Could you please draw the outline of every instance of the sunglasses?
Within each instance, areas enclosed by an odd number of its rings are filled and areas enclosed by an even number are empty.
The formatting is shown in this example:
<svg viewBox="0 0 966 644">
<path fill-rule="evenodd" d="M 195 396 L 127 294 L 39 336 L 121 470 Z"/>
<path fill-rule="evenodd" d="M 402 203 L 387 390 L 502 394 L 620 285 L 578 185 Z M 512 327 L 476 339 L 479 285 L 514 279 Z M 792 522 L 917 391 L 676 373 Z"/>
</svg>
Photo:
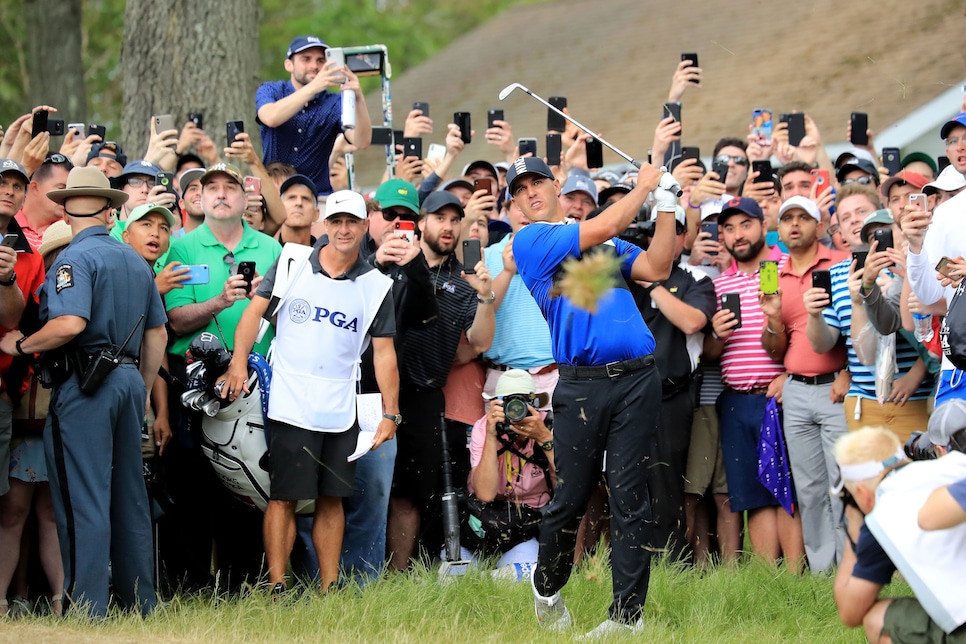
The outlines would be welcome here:
<svg viewBox="0 0 966 644">
<path fill-rule="evenodd" d="M 398 218 L 404 221 L 415 221 L 416 217 L 412 212 L 407 209 L 398 208 L 398 209 L 389 208 L 387 209 L 381 209 L 380 211 L 384 220 L 388 222 L 391 222 Z"/>
<path fill-rule="evenodd" d="M 721 154 L 715 158 L 715 162 L 721 164 L 721 163 L 726 164 L 733 161 L 737 166 L 748 166 L 748 161 L 747 157 L 729 155 L 727 154 Z"/>
<path fill-rule="evenodd" d="M 59 153 L 55 153 L 47 156 L 43 162 L 44 164 L 65 165 L 73 169 L 73 164 L 69 158 Z"/>
<path fill-rule="evenodd" d="M 873 183 L 873 178 L 868 176 L 865 176 L 856 178 L 847 179 L 842 182 L 842 186 L 847 185 L 854 183 L 857 183 L 861 185 L 869 185 Z"/>
</svg>

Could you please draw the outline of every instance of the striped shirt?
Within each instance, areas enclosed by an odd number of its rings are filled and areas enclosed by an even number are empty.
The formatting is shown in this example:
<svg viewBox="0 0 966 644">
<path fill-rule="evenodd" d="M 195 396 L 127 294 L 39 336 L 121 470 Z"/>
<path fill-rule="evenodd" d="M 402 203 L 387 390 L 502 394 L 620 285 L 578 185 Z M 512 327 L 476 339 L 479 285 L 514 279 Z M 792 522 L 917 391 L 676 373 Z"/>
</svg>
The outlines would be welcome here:
<svg viewBox="0 0 966 644">
<path fill-rule="evenodd" d="M 762 345 L 761 336 L 766 319 L 759 304 L 760 274 L 758 270 L 751 274 L 742 272 L 736 262 L 723 273 L 714 279 L 715 290 L 720 305 L 721 295 L 725 293 L 740 293 L 741 327 L 735 330 L 725 341 L 721 360 L 722 380 L 727 387 L 741 392 L 768 386 L 773 379 L 785 371 L 783 364 L 772 359 Z M 789 258 L 775 246 L 768 255 L 769 260 L 778 261 L 780 270 Z"/>
<path fill-rule="evenodd" d="M 463 267 L 452 253 L 440 265 L 430 268 L 436 291 L 436 300 L 440 311 L 436 323 L 425 329 L 410 328 L 403 336 L 400 350 L 399 369 L 402 384 L 425 388 L 441 388 L 445 385 L 454 360 L 462 332 L 467 331 L 472 327 L 478 305 L 477 292 L 460 274 Z"/>
<path fill-rule="evenodd" d="M 850 389 L 847 395 L 868 399 L 876 399 L 875 382 L 875 367 L 861 364 L 853 347 L 851 330 L 852 306 L 847 283 L 852 260 L 851 258 L 835 264 L 830 270 L 832 286 L 832 295 L 831 306 L 823 311 L 824 318 L 829 327 L 838 329 L 841 335 L 845 337 L 851 381 Z M 897 365 L 896 378 L 906 375 L 919 357 L 917 351 L 900 333 L 896 333 L 896 361 Z M 928 398 L 932 389 L 933 379 L 927 376 L 910 399 L 917 400 Z"/>
</svg>

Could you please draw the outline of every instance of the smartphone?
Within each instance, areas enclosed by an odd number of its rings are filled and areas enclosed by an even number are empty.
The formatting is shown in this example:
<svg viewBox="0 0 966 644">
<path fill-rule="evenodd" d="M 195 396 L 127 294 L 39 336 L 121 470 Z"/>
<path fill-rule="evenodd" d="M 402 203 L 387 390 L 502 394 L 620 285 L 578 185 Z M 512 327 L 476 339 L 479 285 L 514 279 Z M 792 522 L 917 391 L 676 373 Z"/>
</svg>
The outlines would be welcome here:
<svg viewBox="0 0 966 644">
<path fill-rule="evenodd" d="M 494 122 L 498 120 L 500 121 L 504 121 L 504 111 L 501 109 L 489 109 L 487 115 L 487 127 L 490 128 L 497 127 Z"/>
<path fill-rule="evenodd" d="M 776 294 L 779 289 L 778 263 L 774 260 L 764 260 L 760 262 L 760 269 L 759 273 L 760 279 L 760 292 L 766 294 Z"/>
<path fill-rule="evenodd" d="M 199 112 L 188 112 L 188 120 L 194 124 L 198 129 L 203 129 L 203 113 Z"/>
<path fill-rule="evenodd" d="M 427 156 L 427 160 L 433 161 L 438 164 L 444 159 L 446 152 L 446 147 L 443 145 L 435 143 L 431 143 L 429 146 Z"/>
<path fill-rule="evenodd" d="M 813 270 L 812 275 L 812 287 L 823 289 L 831 301 L 832 289 L 830 272 L 827 270 Z"/>
<path fill-rule="evenodd" d="M 325 52 L 326 63 L 334 62 L 339 67 L 345 67 L 345 59 L 344 50 L 341 48 L 328 48 Z M 338 84 L 345 83 L 346 78 L 344 75 L 333 80 Z"/>
<path fill-rule="evenodd" d="M 252 261 L 243 261 L 238 264 L 238 274 L 244 277 L 246 284 L 246 291 L 250 291 L 255 274 L 256 264 Z"/>
<path fill-rule="evenodd" d="M 758 160 L 752 162 L 752 171 L 760 173 L 754 180 L 755 183 L 774 183 L 774 171 L 770 161 L 768 160 Z"/>
<path fill-rule="evenodd" d="M 681 54 L 681 61 L 690 61 L 689 67 L 698 67 L 698 54 L 694 52 L 686 52 Z"/>
<path fill-rule="evenodd" d="M 704 232 L 710 234 L 710 240 L 715 242 L 719 241 L 719 235 L 718 224 L 715 222 L 702 222 L 701 227 L 701 232 Z M 709 255 L 715 256 L 719 253 L 713 252 Z"/>
<path fill-rule="evenodd" d="M 376 145 L 392 145 L 392 129 L 389 127 L 371 127 L 371 144 Z"/>
<path fill-rule="evenodd" d="M 179 283 L 182 285 L 199 285 L 208 284 L 210 280 L 209 273 L 209 265 L 185 265 L 178 268 L 189 268 L 188 279 Z"/>
<path fill-rule="evenodd" d="M 830 184 L 830 174 L 828 170 L 822 169 L 811 169 L 811 183 L 816 186 L 815 194 L 820 195 Z"/>
<path fill-rule="evenodd" d="M 244 132 L 244 122 L 241 120 L 231 120 L 226 123 L 227 140 L 229 146 L 233 143 L 238 135 Z"/>
<path fill-rule="evenodd" d="M 430 117 L 429 106 L 429 102 L 413 102 L 413 110 L 420 110 L 423 116 Z"/>
<path fill-rule="evenodd" d="M 167 114 L 162 115 L 154 115 L 155 132 L 158 133 L 169 130 L 173 130 L 176 129 L 173 115 Z"/>
<path fill-rule="evenodd" d="M 49 112 L 46 110 L 38 110 L 33 113 L 32 120 L 32 125 L 31 140 L 42 133 L 47 131 L 47 128 L 49 116 Z"/>
<path fill-rule="evenodd" d="M 882 148 L 882 164 L 887 169 L 889 176 L 893 176 L 902 171 L 900 149 L 895 147 Z"/>
<path fill-rule="evenodd" d="M 588 168 L 597 169 L 603 167 L 603 147 L 599 139 L 591 138 L 586 141 L 586 159 Z"/>
<path fill-rule="evenodd" d="M 403 157 L 415 157 L 419 159 L 423 159 L 422 152 L 422 139 L 419 137 L 402 137 L 403 153 Z"/>
<path fill-rule="evenodd" d="M 731 293 L 723 293 L 721 296 L 721 309 L 731 311 L 734 315 L 737 324 L 734 329 L 742 328 L 741 315 L 740 294 L 736 292 Z"/>
<path fill-rule="evenodd" d="M 770 144 L 772 140 L 773 124 L 773 114 L 771 108 L 756 108 L 753 110 L 752 123 L 752 133 L 757 137 L 759 144 L 764 145 Z"/>
<path fill-rule="evenodd" d="M 947 167 L 950 165 L 950 159 L 946 156 L 938 156 L 937 159 L 937 175 L 943 171 Z"/>
<path fill-rule="evenodd" d="M 72 131 L 76 133 L 76 138 L 79 139 L 84 137 L 85 125 L 84 123 L 71 123 L 67 125 L 67 133 Z"/>
<path fill-rule="evenodd" d="M 672 102 L 670 103 L 664 103 L 662 119 L 669 117 L 673 117 L 676 122 L 681 122 L 681 102 Z M 682 129 L 678 134 L 683 137 L 683 124 Z"/>
<path fill-rule="evenodd" d="M 250 176 L 245 176 L 243 179 L 243 186 L 246 192 L 251 192 L 257 195 L 261 195 L 262 185 L 260 177 Z"/>
<path fill-rule="evenodd" d="M 929 212 L 927 195 L 920 193 L 914 193 L 909 195 L 909 204 L 915 207 L 919 210 Z"/>
<path fill-rule="evenodd" d="M 546 148 L 547 164 L 550 166 L 557 166 L 561 164 L 562 146 L 562 141 L 561 134 L 557 133 L 548 133 L 546 136 Z"/>
<path fill-rule="evenodd" d="M 415 222 L 411 221 L 406 221 L 400 220 L 395 223 L 395 234 L 408 240 L 410 244 L 413 244 L 415 239 Z"/>
<path fill-rule="evenodd" d="M 0 242 L 0 245 L 13 248 L 20 236 L 16 233 L 8 233 L 3 236 L 2 242 Z"/>
<path fill-rule="evenodd" d="M 868 255 L 868 251 L 854 251 L 850 254 L 852 255 L 852 259 L 856 264 L 856 272 L 863 269 Z"/>
<path fill-rule="evenodd" d="M 475 266 L 482 260 L 480 239 L 467 239 L 462 242 L 463 258 L 463 269 L 466 274 L 475 274 Z"/>
<path fill-rule="evenodd" d="M 952 259 L 947 256 L 943 256 L 937 264 L 935 268 L 936 271 L 941 274 L 945 277 L 950 277 L 951 269 L 949 265 Z M 7 245 L 6 240 L 7 234 L 4 238 L 4 245 Z"/>
<path fill-rule="evenodd" d="M 393 143 L 401 145 L 404 137 L 404 130 L 396 130 L 392 130 L 393 139 Z"/>
<path fill-rule="evenodd" d="M 852 112 L 850 116 L 851 133 L 850 138 L 850 142 L 855 145 L 867 146 L 869 142 L 867 133 L 868 127 L 868 117 L 867 113 L 857 112 Z"/>
<path fill-rule="evenodd" d="M 724 183 L 728 177 L 729 167 L 728 163 L 722 163 L 715 161 L 712 165 L 712 171 L 717 174 L 718 178 L 717 181 Z"/>
<path fill-rule="evenodd" d="M 780 121 L 788 124 L 788 133 L 789 145 L 797 147 L 801 142 L 805 135 L 805 122 L 803 113 L 788 113 L 780 115 Z"/>
<path fill-rule="evenodd" d="M 700 159 L 700 148 L 696 146 L 685 146 L 681 148 L 681 155 L 680 159 L 682 160 L 691 158 L 696 159 Z"/>
<path fill-rule="evenodd" d="M 471 118 L 471 114 L 468 112 L 454 112 L 454 123 L 459 127 L 462 141 L 465 143 L 470 143 L 472 139 Z"/>
<path fill-rule="evenodd" d="M 547 131 L 563 132 L 566 128 L 567 121 L 563 116 L 552 109 L 548 108 L 547 125 Z M 567 98 L 563 96 L 551 96 L 548 100 L 549 104 L 561 111 L 567 107 Z"/>
<path fill-rule="evenodd" d="M 161 172 L 156 175 L 156 185 L 160 185 L 164 187 L 166 192 L 178 195 L 174 187 L 174 174 L 170 172 Z"/>
<path fill-rule="evenodd" d="M 877 243 L 877 252 L 881 252 L 889 248 L 894 248 L 893 230 L 889 227 L 882 227 L 884 228 L 879 228 L 873 231 L 873 237 Z"/>
<path fill-rule="evenodd" d="M 87 125 L 87 136 L 96 135 L 100 137 L 101 141 L 104 141 L 106 137 L 106 126 L 92 123 Z"/>
<path fill-rule="evenodd" d="M 493 180 L 489 178 L 475 178 L 473 184 L 473 189 L 474 193 L 480 190 L 485 190 L 489 196 L 494 194 Z"/>
<path fill-rule="evenodd" d="M 518 140 L 519 156 L 525 156 L 529 151 L 535 158 L 537 155 L 537 140 L 534 138 L 521 138 Z"/>
</svg>

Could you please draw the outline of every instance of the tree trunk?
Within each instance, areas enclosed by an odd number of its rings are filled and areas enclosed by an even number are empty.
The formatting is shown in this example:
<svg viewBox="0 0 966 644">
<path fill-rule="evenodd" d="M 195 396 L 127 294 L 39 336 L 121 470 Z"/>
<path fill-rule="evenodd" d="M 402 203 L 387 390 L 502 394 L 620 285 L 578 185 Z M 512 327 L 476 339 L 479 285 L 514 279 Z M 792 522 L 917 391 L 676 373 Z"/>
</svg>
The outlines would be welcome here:
<svg viewBox="0 0 966 644">
<path fill-rule="evenodd" d="M 29 81 L 28 97 L 29 109 L 41 104 L 46 104 L 59 109 L 55 117 L 64 119 L 66 123 L 86 121 L 86 93 L 82 60 L 81 36 L 82 0 L 30 0 L 24 3 L 27 38 L 27 69 Z"/>
<path fill-rule="evenodd" d="M 260 12 L 257 0 L 127 0 L 125 16 L 125 26 L 121 55 L 124 100 L 122 114 L 123 144 L 130 160 L 138 160 L 146 148 L 150 133 L 151 115 L 172 114 L 179 130 L 186 121 L 188 112 L 202 112 L 204 119 L 204 129 L 218 147 L 226 143 L 225 121 L 238 119 L 245 121 L 245 131 L 251 135 L 257 148 L 259 144 L 254 112 L 254 95 L 258 81 L 258 28 Z"/>
</svg>

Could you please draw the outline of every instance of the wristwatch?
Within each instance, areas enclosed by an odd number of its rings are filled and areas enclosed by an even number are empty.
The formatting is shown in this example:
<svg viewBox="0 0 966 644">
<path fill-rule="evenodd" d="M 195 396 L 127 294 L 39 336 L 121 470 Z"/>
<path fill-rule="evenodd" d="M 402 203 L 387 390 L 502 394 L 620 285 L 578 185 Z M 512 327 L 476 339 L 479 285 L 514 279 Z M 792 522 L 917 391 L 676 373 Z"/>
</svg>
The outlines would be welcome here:
<svg viewBox="0 0 966 644">
<path fill-rule="evenodd" d="M 13 271 L 8 281 L 0 281 L 0 286 L 11 286 L 15 284 L 17 279 L 17 275 L 15 271 Z"/>
<path fill-rule="evenodd" d="M 15 342 L 15 346 L 16 350 L 20 356 L 27 356 L 27 355 L 22 348 L 22 344 L 25 340 L 27 336 L 23 336 Z"/>
<path fill-rule="evenodd" d="M 554 442 L 553 438 L 551 438 L 538 445 L 545 451 L 552 451 L 554 448 Z"/>
<path fill-rule="evenodd" d="M 401 425 L 402 421 L 402 417 L 401 414 L 397 414 L 393 415 L 389 414 L 383 414 L 383 418 L 393 421 L 397 427 Z"/>
</svg>

